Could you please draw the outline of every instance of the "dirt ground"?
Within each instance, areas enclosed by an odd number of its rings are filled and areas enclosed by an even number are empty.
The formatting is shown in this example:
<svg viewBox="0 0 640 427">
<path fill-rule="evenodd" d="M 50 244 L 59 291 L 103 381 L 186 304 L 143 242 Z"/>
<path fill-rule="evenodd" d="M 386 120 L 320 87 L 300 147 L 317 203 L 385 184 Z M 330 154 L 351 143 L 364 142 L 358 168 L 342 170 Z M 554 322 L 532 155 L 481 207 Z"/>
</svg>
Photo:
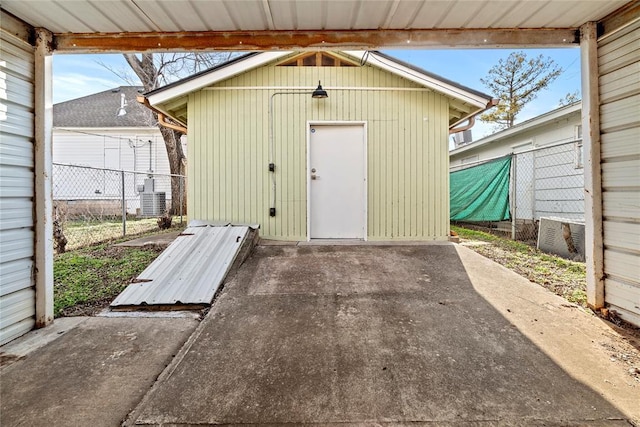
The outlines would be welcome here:
<svg viewBox="0 0 640 427">
<path fill-rule="evenodd" d="M 539 253 L 532 249 L 531 255 L 505 246 L 503 239 L 487 241 L 466 238 L 462 238 L 460 244 L 468 247 L 478 253 L 508 268 L 535 283 L 567 299 L 567 306 L 590 313 L 599 317 L 611 327 L 612 333 L 605 337 L 598 343 L 609 352 L 611 362 L 624 366 L 630 376 L 640 385 L 640 329 L 624 321 L 613 313 L 609 313 L 608 317 L 604 318 L 600 313 L 596 313 L 586 307 L 586 280 L 583 263 L 562 260 Z"/>
</svg>

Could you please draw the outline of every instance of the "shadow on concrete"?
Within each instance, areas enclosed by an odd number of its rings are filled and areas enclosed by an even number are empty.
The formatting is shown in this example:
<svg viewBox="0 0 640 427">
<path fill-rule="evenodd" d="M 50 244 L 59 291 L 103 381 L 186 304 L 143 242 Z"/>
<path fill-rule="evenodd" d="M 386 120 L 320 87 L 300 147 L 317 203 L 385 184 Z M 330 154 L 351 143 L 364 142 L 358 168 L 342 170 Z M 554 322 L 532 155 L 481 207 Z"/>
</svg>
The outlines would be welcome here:
<svg viewBox="0 0 640 427">
<path fill-rule="evenodd" d="M 140 424 L 192 424 L 291 423 L 428 423 L 443 425 L 628 425 L 623 414 L 589 387 L 571 377 L 476 291 L 454 246 L 428 245 L 407 247 L 355 246 L 259 246 L 224 291 L 176 360 L 128 420 Z"/>
</svg>

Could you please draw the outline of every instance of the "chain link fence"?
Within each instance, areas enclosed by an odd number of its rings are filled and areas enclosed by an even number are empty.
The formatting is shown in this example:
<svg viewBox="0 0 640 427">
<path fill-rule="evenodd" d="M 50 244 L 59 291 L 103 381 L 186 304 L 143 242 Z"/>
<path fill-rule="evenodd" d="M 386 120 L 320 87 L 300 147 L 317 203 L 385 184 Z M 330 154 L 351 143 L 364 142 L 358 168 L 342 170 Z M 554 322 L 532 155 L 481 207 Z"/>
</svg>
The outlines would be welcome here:
<svg viewBox="0 0 640 427">
<path fill-rule="evenodd" d="M 538 237 L 538 231 L 541 218 L 550 218 L 579 223 L 584 223 L 584 181 L 582 140 L 577 140 L 538 147 L 513 154 L 511 163 L 509 196 L 512 221 L 474 223 L 460 222 L 455 224 L 503 235 L 535 245 Z M 451 172 L 475 166 L 488 160 L 490 159 L 451 167 Z"/>
<path fill-rule="evenodd" d="M 134 235 L 155 230 L 175 222 L 182 224 L 185 211 L 184 189 L 186 184 L 184 176 L 97 168 L 53 163 L 52 179 L 54 208 L 54 247 L 58 253 L 129 235 Z"/>
</svg>

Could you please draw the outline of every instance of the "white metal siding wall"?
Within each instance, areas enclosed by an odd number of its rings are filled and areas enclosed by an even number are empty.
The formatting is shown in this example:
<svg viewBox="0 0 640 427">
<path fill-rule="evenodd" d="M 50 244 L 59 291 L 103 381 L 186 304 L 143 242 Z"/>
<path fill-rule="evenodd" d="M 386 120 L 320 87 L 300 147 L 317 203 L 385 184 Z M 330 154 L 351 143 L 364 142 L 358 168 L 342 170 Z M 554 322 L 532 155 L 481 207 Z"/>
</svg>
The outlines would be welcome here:
<svg viewBox="0 0 640 427">
<path fill-rule="evenodd" d="M 34 260 L 34 226 L 33 209 L 34 181 L 34 65 L 33 47 L 0 31 L 0 130 L 0 333 L 0 344 L 5 343 L 31 330 L 35 323 L 35 293 L 32 272 Z"/>
<path fill-rule="evenodd" d="M 600 111 L 604 239 L 605 301 L 625 319 L 640 326 L 640 21 L 598 42 L 599 81 L 600 91 Z"/>
</svg>

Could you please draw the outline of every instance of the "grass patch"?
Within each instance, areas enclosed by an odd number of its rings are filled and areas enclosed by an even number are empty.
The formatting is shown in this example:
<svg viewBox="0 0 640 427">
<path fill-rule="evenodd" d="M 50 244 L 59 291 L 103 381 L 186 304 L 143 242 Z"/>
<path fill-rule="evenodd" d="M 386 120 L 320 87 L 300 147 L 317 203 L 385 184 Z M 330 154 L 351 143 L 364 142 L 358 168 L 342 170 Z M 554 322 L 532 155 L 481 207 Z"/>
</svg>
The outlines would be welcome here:
<svg viewBox="0 0 640 427">
<path fill-rule="evenodd" d="M 524 243 L 503 238 L 481 231 L 471 230 L 456 226 L 451 226 L 452 230 L 458 233 L 461 239 L 461 243 L 470 242 L 485 242 L 485 245 L 470 245 L 469 248 L 512 270 L 531 281 L 540 285 L 576 304 L 586 307 L 586 270 L 585 263 L 567 260 L 556 256 L 544 253 Z"/>
<path fill-rule="evenodd" d="M 63 223 L 64 234 L 68 241 L 67 246 L 67 250 L 72 250 L 84 247 L 88 247 L 97 243 L 123 238 L 122 233 L 123 230 L 122 221 L 119 217 L 115 219 L 93 220 L 83 221 L 81 220 L 67 221 Z M 128 218 L 126 224 L 127 239 L 140 234 L 158 231 L 157 218 Z M 179 226 L 179 216 L 173 217 L 173 223 Z"/>
<path fill-rule="evenodd" d="M 54 317 L 81 315 L 92 315 L 107 305 L 163 251 L 163 246 L 148 246 L 140 248 L 116 247 L 112 244 L 132 239 L 132 235 L 105 243 L 95 244 L 91 246 L 56 255 L 54 259 Z M 179 230 L 185 227 L 173 227 L 169 230 L 149 232 L 136 236 L 161 234 Z"/>
</svg>

